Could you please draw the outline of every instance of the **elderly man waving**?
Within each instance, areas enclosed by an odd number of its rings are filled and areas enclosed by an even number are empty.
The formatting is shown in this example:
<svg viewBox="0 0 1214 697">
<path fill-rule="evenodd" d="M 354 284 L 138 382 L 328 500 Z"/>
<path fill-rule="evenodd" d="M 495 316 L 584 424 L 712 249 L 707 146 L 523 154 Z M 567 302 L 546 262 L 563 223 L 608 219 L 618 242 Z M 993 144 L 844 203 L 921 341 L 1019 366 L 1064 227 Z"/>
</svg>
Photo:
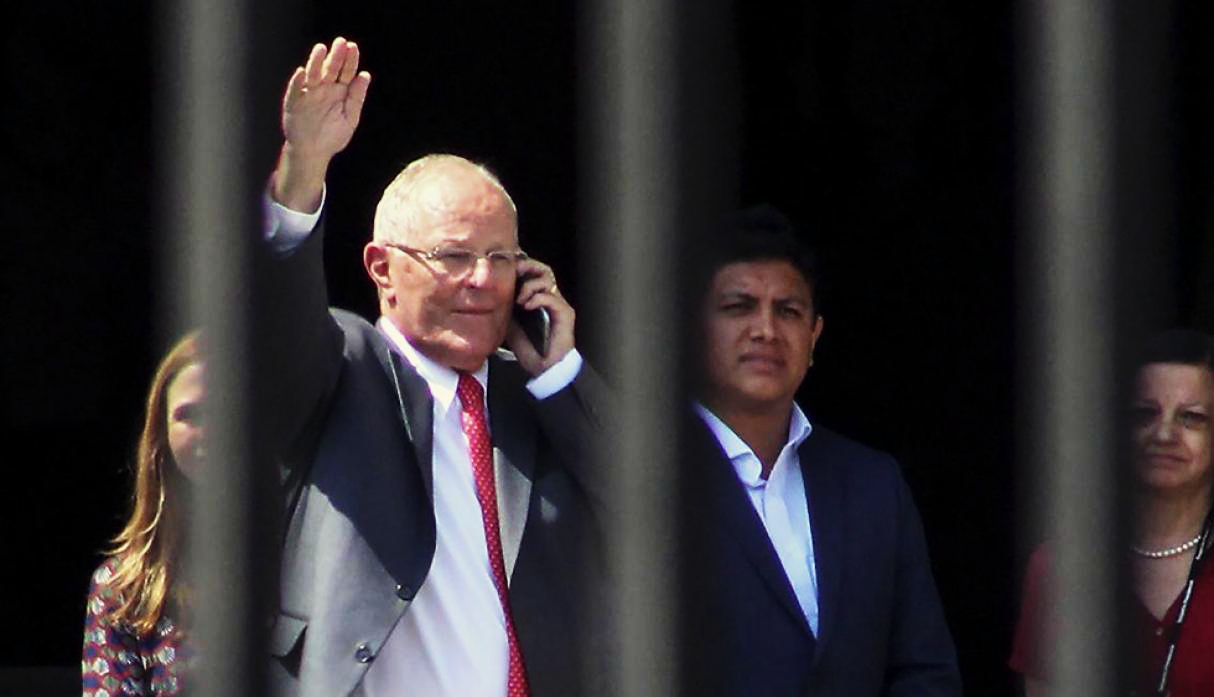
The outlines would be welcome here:
<svg viewBox="0 0 1214 697">
<path fill-rule="evenodd" d="M 597 682 L 580 659 L 597 654 L 583 643 L 591 636 L 584 580 L 597 561 L 600 483 L 588 465 L 587 444 L 600 421 L 598 381 L 574 348 L 574 311 L 560 295 L 552 269 L 521 252 L 515 204 L 501 182 L 483 166 L 455 155 L 428 155 L 408 165 L 387 187 L 376 211 L 373 238 L 364 248 L 363 264 L 378 293 L 380 316 L 375 324 L 327 306 L 321 258 L 321 213 L 328 164 L 355 133 L 371 77 L 358 69 L 359 49 L 340 37 L 329 48 L 319 44 L 291 78 L 283 103 L 284 147 L 270 187 L 266 236 L 274 260 L 266 284 L 283 355 L 266 370 L 277 371 L 280 436 L 290 505 L 282 566 L 281 602 L 273 635 L 273 682 L 278 693 L 296 695 L 556 696 L 586 694 Z M 511 317 L 516 308 L 546 311 L 550 321 L 544 346 L 535 346 Z"/>
</svg>

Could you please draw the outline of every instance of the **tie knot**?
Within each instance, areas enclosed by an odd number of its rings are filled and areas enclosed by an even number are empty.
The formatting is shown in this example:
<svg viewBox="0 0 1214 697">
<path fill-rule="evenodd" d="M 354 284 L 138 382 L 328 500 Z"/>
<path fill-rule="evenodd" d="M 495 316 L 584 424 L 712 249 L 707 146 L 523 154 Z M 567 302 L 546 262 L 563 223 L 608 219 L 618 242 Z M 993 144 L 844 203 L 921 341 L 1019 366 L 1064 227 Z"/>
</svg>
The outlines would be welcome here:
<svg viewBox="0 0 1214 697">
<path fill-rule="evenodd" d="M 469 373 L 462 372 L 458 372 L 457 394 L 465 410 L 470 410 L 481 411 L 483 408 L 483 388 L 474 376 Z"/>
</svg>

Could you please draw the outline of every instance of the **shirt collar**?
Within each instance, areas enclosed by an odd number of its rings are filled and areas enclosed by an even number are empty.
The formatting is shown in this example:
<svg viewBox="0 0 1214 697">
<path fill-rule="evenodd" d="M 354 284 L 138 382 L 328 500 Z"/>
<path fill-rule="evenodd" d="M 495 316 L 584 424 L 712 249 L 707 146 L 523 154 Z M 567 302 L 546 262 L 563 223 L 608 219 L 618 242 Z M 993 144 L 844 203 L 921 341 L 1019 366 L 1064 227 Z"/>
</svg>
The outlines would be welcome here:
<svg viewBox="0 0 1214 697">
<path fill-rule="evenodd" d="M 377 326 L 404 358 L 417 372 L 427 384 L 435 403 L 443 414 L 449 409 L 455 399 L 458 381 L 458 372 L 440 364 L 420 352 L 409 342 L 395 325 L 385 317 L 381 316 L 377 322 Z M 481 385 L 487 397 L 487 383 L 488 361 L 486 361 L 472 374 Z"/>
<path fill-rule="evenodd" d="M 751 448 L 727 425 L 718 417 L 697 401 L 693 406 L 718 441 L 742 481 L 750 487 L 762 486 L 766 482 L 761 478 L 762 469 L 760 461 Z M 788 436 L 781 455 L 790 448 L 796 449 L 812 433 L 812 425 L 800 407 L 794 401 L 790 416 Z"/>
</svg>

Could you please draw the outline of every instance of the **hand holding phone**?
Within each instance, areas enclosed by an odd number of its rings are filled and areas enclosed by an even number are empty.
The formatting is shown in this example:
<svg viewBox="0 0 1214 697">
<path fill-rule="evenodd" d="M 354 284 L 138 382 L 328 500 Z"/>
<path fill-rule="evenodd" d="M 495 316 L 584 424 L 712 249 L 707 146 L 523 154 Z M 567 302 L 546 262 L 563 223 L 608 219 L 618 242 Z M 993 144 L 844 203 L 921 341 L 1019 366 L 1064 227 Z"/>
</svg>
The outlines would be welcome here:
<svg viewBox="0 0 1214 697">
<path fill-rule="evenodd" d="M 534 259 L 528 258 L 520 261 L 517 268 L 516 297 L 511 328 L 507 335 L 507 346 L 513 351 L 523 368 L 533 375 L 538 375 L 565 357 L 574 347 L 573 327 L 576 313 L 560 294 L 552 268 Z"/>
<path fill-rule="evenodd" d="M 527 339 L 541 356 L 546 356 L 549 349 L 549 336 L 551 320 L 548 311 L 542 307 L 529 311 L 520 304 L 516 303 L 513 307 L 513 320 L 519 325 Z"/>
</svg>

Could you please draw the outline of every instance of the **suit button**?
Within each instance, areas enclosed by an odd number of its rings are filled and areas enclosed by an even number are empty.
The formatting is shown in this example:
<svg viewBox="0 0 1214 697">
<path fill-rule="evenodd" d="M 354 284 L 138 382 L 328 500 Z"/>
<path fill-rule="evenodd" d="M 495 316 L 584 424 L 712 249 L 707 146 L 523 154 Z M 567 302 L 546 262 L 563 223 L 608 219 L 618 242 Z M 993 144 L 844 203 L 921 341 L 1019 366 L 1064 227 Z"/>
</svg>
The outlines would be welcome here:
<svg viewBox="0 0 1214 697">
<path fill-rule="evenodd" d="M 369 663 L 373 659 L 373 655 L 368 644 L 364 642 L 359 644 L 356 648 L 354 655 L 354 658 L 361 663 Z"/>
<path fill-rule="evenodd" d="M 402 600 L 409 601 L 414 597 L 415 593 L 413 589 L 408 585 L 397 584 L 395 590 L 397 597 Z"/>
</svg>

